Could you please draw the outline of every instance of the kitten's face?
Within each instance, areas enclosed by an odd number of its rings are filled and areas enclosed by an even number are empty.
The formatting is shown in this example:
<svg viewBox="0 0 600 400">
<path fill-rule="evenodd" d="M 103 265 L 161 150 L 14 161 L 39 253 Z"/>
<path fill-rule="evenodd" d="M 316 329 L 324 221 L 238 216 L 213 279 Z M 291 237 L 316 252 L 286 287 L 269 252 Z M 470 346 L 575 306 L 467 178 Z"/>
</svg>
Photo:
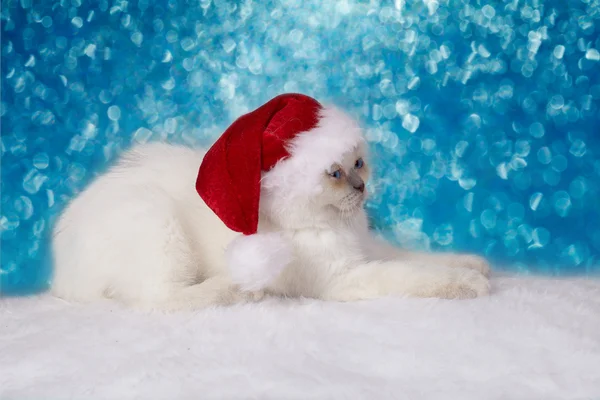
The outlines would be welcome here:
<svg viewBox="0 0 600 400">
<path fill-rule="evenodd" d="M 321 179 L 321 183 L 323 190 L 316 198 L 317 202 L 326 207 L 331 207 L 336 211 L 346 215 L 351 214 L 362 207 L 366 198 L 366 191 L 365 186 L 369 176 L 369 167 L 367 163 L 365 151 L 359 147 L 353 151 L 345 154 L 341 162 L 332 164 L 328 170 L 324 171 Z"/>
<path fill-rule="evenodd" d="M 344 154 L 340 162 L 321 168 L 300 167 L 294 166 L 295 173 L 288 174 L 289 171 L 283 171 L 284 178 L 271 176 L 263 181 L 260 204 L 262 214 L 271 221 L 282 227 L 296 229 L 304 227 L 326 224 L 352 218 L 362 211 L 362 207 L 366 198 L 366 191 L 365 186 L 369 176 L 369 165 L 367 160 L 366 145 L 362 142 L 353 150 Z"/>
</svg>

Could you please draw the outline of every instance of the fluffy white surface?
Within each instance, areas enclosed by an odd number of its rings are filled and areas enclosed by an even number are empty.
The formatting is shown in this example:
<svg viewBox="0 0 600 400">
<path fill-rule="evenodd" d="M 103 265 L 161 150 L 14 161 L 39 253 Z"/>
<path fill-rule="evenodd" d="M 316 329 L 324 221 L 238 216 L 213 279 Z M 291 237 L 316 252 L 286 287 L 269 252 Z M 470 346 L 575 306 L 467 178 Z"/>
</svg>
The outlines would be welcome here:
<svg viewBox="0 0 600 400">
<path fill-rule="evenodd" d="M 114 303 L 75 306 L 47 296 L 34 298 L 1 300 L 0 359 L 0 398 L 5 399 L 279 399 L 512 399 L 598 399 L 600 390 L 600 280 L 556 280 L 502 277 L 493 279 L 493 293 L 490 297 L 457 301 L 429 299 L 391 299 L 354 303 L 335 303 L 271 299 L 261 303 L 174 314 L 145 314 L 120 308 Z"/>
<path fill-rule="evenodd" d="M 283 270 L 292 260 L 292 249 L 280 233 L 275 232 L 273 233 L 254 234 L 249 236 L 239 236 L 232 241 L 227 248 L 226 253 L 228 269 L 233 283 L 238 284 L 242 290 L 251 291 L 255 291 L 262 290 L 278 277 Z"/>
</svg>

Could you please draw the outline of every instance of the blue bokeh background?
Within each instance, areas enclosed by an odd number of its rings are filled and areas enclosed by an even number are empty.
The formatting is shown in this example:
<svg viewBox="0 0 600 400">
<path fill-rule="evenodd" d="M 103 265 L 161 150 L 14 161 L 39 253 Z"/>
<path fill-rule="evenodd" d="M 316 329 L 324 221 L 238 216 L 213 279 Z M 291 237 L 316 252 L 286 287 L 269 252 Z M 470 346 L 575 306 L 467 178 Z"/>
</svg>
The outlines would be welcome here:
<svg viewBox="0 0 600 400">
<path fill-rule="evenodd" d="M 360 117 L 367 129 L 377 171 L 371 186 L 375 193 L 368 206 L 375 227 L 391 240 L 408 247 L 477 252 L 489 256 L 498 268 L 549 275 L 600 272 L 600 159 L 600 4 L 598 0 L 451 0 L 339 1 L 109 0 L 2 0 L 1 205 L 0 227 L 2 238 L 0 281 L 4 293 L 24 293 L 46 288 L 50 275 L 48 240 L 53 221 L 67 201 L 136 141 L 161 140 L 198 146 L 209 144 L 235 118 L 282 92 L 299 91 L 337 104 Z"/>
</svg>

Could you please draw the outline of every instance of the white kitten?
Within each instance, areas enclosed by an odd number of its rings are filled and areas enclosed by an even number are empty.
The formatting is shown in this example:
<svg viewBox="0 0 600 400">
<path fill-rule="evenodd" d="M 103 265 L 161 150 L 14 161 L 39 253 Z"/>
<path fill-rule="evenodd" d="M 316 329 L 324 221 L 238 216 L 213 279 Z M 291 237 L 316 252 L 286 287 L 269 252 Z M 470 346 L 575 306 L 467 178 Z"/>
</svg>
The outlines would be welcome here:
<svg viewBox="0 0 600 400">
<path fill-rule="evenodd" d="M 265 288 L 236 285 L 238 281 L 226 264 L 225 249 L 239 234 L 229 230 L 205 204 L 196 191 L 194 184 L 204 153 L 183 147 L 155 143 L 137 147 L 125 154 L 116 166 L 96 180 L 70 203 L 56 225 L 53 241 L 55 268 L 52 290 L 55 295 L 72 301 L 91 301 L 103 298 L 112 298 L 133 306 L 152 309 L 173 310 L 258 300 L 265 294 L 308 297 L 326 300 L 347 301 L 393 296 L 456 298 L 471 298 L 487 294 L 489 290 L 487 262 L 479 257 L 467 255 L 431 254 L 404 252 L 373 238 L 368 230 L 366 215 L 362 207 L 365 199 L 364 184 L 368 177 L 368 159 L 362 144 L 344 155 L 342 161 L 321 172 L 320 178 L 322 190 L 317 195 L 299 190 L 290 196 L 290 183 L 281 187 L 277 169 L 263 174 L 260 204 L 259 234 L 274 232 L 283 235 L 293 251 L 283 263 L 288 265 Z"/>
</svg>

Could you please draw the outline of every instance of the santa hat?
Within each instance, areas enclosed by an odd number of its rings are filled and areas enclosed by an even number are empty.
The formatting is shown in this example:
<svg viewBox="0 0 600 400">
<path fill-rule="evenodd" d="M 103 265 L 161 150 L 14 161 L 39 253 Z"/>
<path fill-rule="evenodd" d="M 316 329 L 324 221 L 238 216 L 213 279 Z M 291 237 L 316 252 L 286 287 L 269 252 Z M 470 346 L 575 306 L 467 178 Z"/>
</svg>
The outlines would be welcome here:
<svg viewBox="0 0 600 400">
<path fill-rule="evenodd" d="M 196 184 L 197 191 L 206 204 L 223 222 L 229 229 L 243 234 L 229 245 L 226 251 L 228 267 L 234 281 L 246 290 L 259 290 L 273 280 L 292 259 L 292 249 L 280 232 L 258 233 L 259 207 L 262 174 L 266 172 L 264 184 L 279 185 L 294 181 L 289 190 L 314 190 L 319 188 L 318 182 L 307 179 L 297 179 L 298 176 L 319 177 L 335 162 L 339 162 L 344 153 L 351 150 L 362 142 L 362 134 L 356 122 L 334 107 L 325 107 L 311 97 L 299 94 L 284 94 L 274 98 L 257 109 L 238 118 L 222 135 L 207 152 L 200 167 Z"/>
</svg>

